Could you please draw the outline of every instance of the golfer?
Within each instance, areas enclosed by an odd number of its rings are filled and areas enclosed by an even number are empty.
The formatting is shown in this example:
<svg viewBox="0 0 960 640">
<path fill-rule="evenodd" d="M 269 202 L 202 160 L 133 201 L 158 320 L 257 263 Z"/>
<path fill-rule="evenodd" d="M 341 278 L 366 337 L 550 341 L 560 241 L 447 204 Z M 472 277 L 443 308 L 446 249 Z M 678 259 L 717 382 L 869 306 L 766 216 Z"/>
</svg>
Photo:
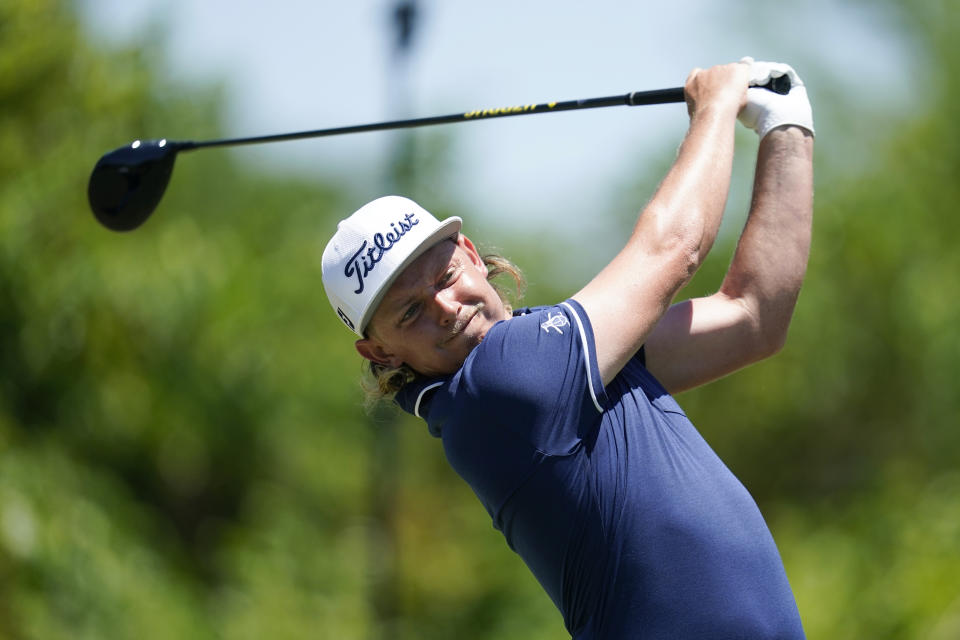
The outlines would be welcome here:
<svg viewBox="0 0 960 640">
<path fill-rule="evenodd" d="M 340 223 L 322 258 L 324 287 L 338 316 L 358 337 L 356 348 L 402 408 L 426 420 L 453 469 L 471 486 L 512 550 L 519 554 L 561 612 L 568 632 L 577 639 L 803 638 L 803 628 L 779 553 L 754 500 L 699 434 L 670 394 L 699 386 L 776 353 L 784 342 L 806 267 L 812 219 L 812 114 L 803 83 L 790 66 L 749 60 L 691 72 L 684 87 L 691 123 L 674 163 L 639 218 L 623 249 L 582 289 L 553 306 L 512 310 L 487 278 L 512 267 L 500 258 L 483 259 L 455 216 L 441 222 L 411 200 L 391 195 L 371 202 Z M 701 265 L 717 234 L 730 184 L 737 117 L 760 135 L 752 204 L 731 264 L 717 294 L 673 304 L 673 299 Z M 792 88 L 787 96 L 756 87 L 781 74 L 790 77 Z"/>
</svg>

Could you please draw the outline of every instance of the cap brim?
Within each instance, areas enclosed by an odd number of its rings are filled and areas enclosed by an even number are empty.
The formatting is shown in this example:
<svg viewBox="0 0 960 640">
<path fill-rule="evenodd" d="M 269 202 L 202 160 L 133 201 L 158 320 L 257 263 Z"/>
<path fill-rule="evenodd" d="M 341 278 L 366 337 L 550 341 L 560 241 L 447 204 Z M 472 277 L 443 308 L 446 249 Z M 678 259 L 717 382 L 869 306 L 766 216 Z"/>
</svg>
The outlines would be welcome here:
<svg viewBox="0 0 960 640">
<path fill-rule="evenodd" d="M 365 337 L 365 329 L 370 320 L 375 313 L 380 303 L 393 283 L 408 266 L 427 251 L 443 240 L 449 238 L 456 239 L 462 227 L 462 219 L 456 216 L 452 216 L 442 221 L 437 229 L 417 246 L 394 270 L 392 274 L 381 283 L 368 304 L 365 312 L 357 324 L 356 332 L 360 337 Z"/>
</svg>

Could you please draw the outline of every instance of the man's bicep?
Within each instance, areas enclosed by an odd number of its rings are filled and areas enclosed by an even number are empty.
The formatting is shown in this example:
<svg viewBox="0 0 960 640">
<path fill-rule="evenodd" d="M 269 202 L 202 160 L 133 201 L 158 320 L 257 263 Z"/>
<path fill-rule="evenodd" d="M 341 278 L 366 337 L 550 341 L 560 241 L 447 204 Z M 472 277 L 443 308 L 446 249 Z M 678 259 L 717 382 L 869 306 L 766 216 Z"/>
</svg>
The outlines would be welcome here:
<svg viewBox="0 0 960 640">
<path fill-rule="evenodd" d="M 646 364 L 648 369 L 670 393 L 677 393 L 713 381 L 761 359 L 763 355 L 759 349 L 759 328 L 755 316 L 743 301 L 719 293 L 712 296 L 688 300 L 672 305 L 651 332 L 645 344 Z"/>
<path fill-rule="evenodd" d="M 635 256 L 631 262 L 625 262 L 623 253 L 592 281 L 573 297 L 585 310 L 590 319 L 596 345 L 596 357 L 604 385 L 608 384 L 637 352 L 655 328 L 683 280 L 678 274 L 683 270 L 657 256 Z"/>
</svg>

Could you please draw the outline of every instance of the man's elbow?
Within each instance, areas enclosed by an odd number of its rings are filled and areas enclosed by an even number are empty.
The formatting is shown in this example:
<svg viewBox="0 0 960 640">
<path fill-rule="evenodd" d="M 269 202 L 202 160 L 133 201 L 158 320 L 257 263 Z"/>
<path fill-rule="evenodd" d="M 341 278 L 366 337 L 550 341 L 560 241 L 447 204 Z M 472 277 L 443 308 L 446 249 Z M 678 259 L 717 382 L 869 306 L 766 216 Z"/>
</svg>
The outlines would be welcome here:
<svg viewBox="0 0 960 640">
<path fill-rule="evenodd" d="M 774 356 L 780 352 L 786 344 L 787 339 L 788 327 L 785 326 L 778 329 L 765 332 L 759 341 L 757 353 L 758 353 L 758 360 L 766 359 Z"/>
<path fill-rule="evenodd" d="M 777 312 L 770 308 L 758 307 L 741 298 L 735 298 L 743 310 L 743 322 L 748 327 L 744 348 L 748 354 L 747 358 L 752 362 L 763 360 L 774 356 L 782 350 L 786 344 L 792 313 L 781 310 Z"/>
<path fill-rule="evenodd" d="M 754 355 L 756 361 L 763 360 L 775 356 L 785 347 L 787 340 L 790 322 L 790 317 L 785 317 L 761 323 L 755 335 L 754 344 Z"/>
<path fill-rule="evenodd" d="M 703 224 L 703 215 L 691 207 L 684 220 L 678 221 L 665 210 L 651 205 L 643 214 L 644 222 L 649 224 L 637 228 L 637 237 L 647 253 L 654 256 L 658 256 L 667 271 L 674 274 L 681 286 L 686 284 L 698 270 L 712 245 L 713 238 Z"/>
<path fill-rule="evenodd" d="M 720 292 L 728 299 L 736 303 L 739 309 L 739 324 L 742 328 L 742 345 L 750 360 L 754 362 L 772 357 L 780 352 L 785 346 L 797 299 L 797 291 L 786 292 L 778 296 L 769 295 L 765 296 L 735 293 L 730 290 L 728 282 Z"/>
</svg>

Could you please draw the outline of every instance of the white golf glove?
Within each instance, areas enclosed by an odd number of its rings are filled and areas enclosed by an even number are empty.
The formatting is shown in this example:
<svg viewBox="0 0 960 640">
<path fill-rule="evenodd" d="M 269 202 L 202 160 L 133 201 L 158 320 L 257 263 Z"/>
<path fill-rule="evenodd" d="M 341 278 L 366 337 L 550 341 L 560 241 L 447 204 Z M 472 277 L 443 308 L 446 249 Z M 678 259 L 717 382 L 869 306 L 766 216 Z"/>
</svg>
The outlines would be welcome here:
<svg viewBox="0 0 960 640">
<path fill-rule="evenodd" d="M 812 111 L 803 82 L 792 67 L 782 63 L 755 61 L 748 56 L 740 61 L 750 64 L 750 87 L 747 92 L 747 104 L 739 115 L 740 122 L 757 132 L 761 139 L 774 128 L 783 125 L 795 125 L 803 127 L 814 134 Z M 784 95 L 759 87 L 766 84 L 772 79 L 784 75 L 788 76 L 791 83 L 791 91 Z"/>
</svg>

